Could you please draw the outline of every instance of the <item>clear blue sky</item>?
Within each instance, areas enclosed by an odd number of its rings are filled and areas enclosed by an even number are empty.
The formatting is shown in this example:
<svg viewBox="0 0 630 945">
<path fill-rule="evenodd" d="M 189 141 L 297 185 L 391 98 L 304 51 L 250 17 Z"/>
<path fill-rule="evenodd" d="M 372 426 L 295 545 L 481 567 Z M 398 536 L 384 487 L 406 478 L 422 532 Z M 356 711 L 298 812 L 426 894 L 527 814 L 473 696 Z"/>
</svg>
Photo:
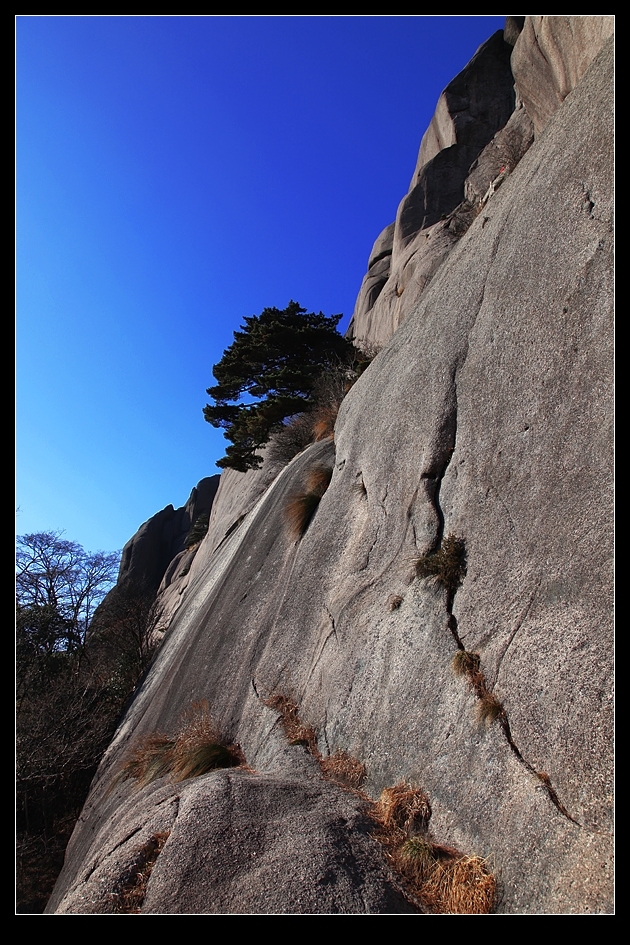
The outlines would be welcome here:
<svg viewBox="0 0 630 945">
<path fill-rule="evenodd" d="M 492 33 L 503 26 L 505 17 L 375 17 L 17 16 L 17 533 L 59 529 L 90 551 L 120 549 L 142 522 L 166 505 L 182 506 L 198 479 L 215 473 L 226 442 L 202 417 L 214 366 L 245 317 L 294 299 L 310 310 L 343 314 L 342 331 L 349 322 L 374 238 L 392 221 L 413 173 L 419 144 L 441 91 Z"/>
</svg>

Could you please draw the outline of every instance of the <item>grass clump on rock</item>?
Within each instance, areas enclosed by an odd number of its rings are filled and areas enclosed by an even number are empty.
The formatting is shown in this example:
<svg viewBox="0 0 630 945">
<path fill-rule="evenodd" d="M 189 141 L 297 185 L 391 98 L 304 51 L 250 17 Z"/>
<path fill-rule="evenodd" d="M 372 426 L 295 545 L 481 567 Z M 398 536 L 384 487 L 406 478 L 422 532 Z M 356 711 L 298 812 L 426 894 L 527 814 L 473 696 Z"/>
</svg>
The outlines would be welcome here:
<svg viewBox="0 0 630 945">
<path fill-rule="evenodd" d="M 210 720 L 207 700 L 196 701 L 184 714 L 179 732 L 173 737 L 158 733 L 151 734 L 140 740 L 123 763 L 120 773 L 121 780 L 132 778 L 142 787 L 162 777 L 168 777 L 173 783 L 199 776 L 215 769 L 239 766 L 245 762 L 238 746 L 225 743 Z"/>
<path fill-rule="evenodd" d="M 418 577 L 433 577 L 451 593 L 454 593 L 461 583 L 466 573 L 466 553 L 464 540 L 450 533 L 442 541 L 441 546 L 437 551 L 422 556 L 415 561 L 416 573 Z"/>
<path fill-rule="evenodd" d="M 304 489 L 291 495 L 288 499 L 285 508 L 285 517 L 290 533 L 297 539 L 303 537 L 332 478 L 332 468 L 320 466 L 312 469 L 307 476 Z"/>
<path fill-rule="evenodd" d="M 378 802 L 373 805 L 371 813 L 378 826 L 377 837 L 384 847 L 392 867 L 401 878 L 410 897 L 420 903 L 425 910 L 432 914 L 489 914 L 494 907 L 497 893 L 496 881 L 484 859 L 476 855 L 468 856 L 451 847 L 436 843 L 429 836 L 428 827 L 431 811 L 428 799 L 422 790 L 404 782 L 383 791 Z"/>
</svg>

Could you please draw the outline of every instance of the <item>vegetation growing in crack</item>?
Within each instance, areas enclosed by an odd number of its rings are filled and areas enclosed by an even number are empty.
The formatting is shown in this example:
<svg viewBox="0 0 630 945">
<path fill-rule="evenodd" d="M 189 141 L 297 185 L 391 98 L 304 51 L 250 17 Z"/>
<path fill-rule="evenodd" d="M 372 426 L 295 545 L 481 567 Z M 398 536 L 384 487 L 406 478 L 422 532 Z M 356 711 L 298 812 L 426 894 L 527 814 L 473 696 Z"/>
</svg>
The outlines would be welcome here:
<svg viewBox="0 0 630 945">
<path fill-rule="evenodd" d="M 480 856 L 463 854 L 455 848 L 433 842 L 428 830 L 431 811 L 428 799 L 421 789 L 404 782 L 382 791 L 378 802 L 372 805 L 370 813 L 378 828 L 377 837 L 382 844 L 392 867 L 401 878 L 408 895 L 431 914 L 489 914 L 494 907 L 497 895 L 496 881 L 486 861 Z"/>
<path fill-rule="evenodd" d="M 319 751 L 315 729 L 301 720 L 297 704 L 294 698 L 280 694 L 274 694 L 265 701 L 265 705 L 279 713 L 281 724 L 290 745 L 303 745 L 317 761 L 325 778 L 335 782 L 346 788 L 358 791 L 366 777 L 366 767 L 357 759 L 344 750 L 338 750 L 328 755 L 322 755 Z"/>
<path fill-rule="evenodd" d="M 192 526 L 187 536 L 185 544 L 185 549 L 191 549 L 200 543 L 208 532 L 210 511 L 206 511 L 199 515 Z"/>
<path fill-rule="evenodd" d="M 357 795 L 364 800 L 366 811 L 376 827 L 375 837 L 383 847 L 390 867 L 398 876 L 409 899 L 420 905 L 424 911 L 436 914 L 489 914 L 495 906 L 497 895 L 497 883 L 486 861 L 480 856 L 463 854 L 455 848 L 434 842 L 429 833 L 431 810 L 429 799 L 421 789 L 403 782 L 383 790 L 378 801 L 374 801 L 360 789 L 367 775 L 364 765 L 343 750 L 327 756 L 322 756 L 318 749 L 315 729 L 301 721 L 296 701 L 288 696 L 276 694 L 267 699 L 265 704 L 279 713 L 283 728 L 290 744 L 303 744 L 319 763 L 325 777 Z"/>
<path fill-rule="evenodd" d="M 146 895 L 149 879 L 154 866 L 170 834 L 170 831 L 163 831 L 153 835 L 141 849 L 132 873 L 124 883 L 119 891 L 110 894 L 108 898 L 113 907 L 113 914 L 139 914 Z"/>
<path fill-rule="evenodd" d="M 428 577 L 434 577 L 448 592 L 452 596 L 460 585 L 466 573 L 466 552 L 464 540 L 450 534 L 443 539 L 440 547 L 437 551 L 421 556 L 415 560 L 416 575 L 421 578 Z"/>
<path fill-rule="evenodd" d="M 455 673 L 468 678 L 478 700 L 477 707 L 477 717 L 479 722 L 489 727 L 493 722 L 505 718 L 503 706 L 497 698 L 488 688 L 485 677 L 481 669 L 479 654 L 461 649 L 457 651 L 453 658 L 452 665 Z"/>
</svg>

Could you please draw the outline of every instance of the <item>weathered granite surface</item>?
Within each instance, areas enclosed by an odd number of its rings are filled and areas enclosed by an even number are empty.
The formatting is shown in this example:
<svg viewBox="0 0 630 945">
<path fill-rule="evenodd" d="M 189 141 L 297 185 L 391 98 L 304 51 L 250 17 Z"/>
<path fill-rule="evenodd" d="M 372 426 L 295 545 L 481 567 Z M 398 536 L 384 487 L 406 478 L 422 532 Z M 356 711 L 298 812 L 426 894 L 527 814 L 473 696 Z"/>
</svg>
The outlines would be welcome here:
<svg viewBox="0 0 630 945">
<path fill-rule="evenodd" d="M 537 16 L 533 17 L 508 17 L 503 34 L 499 31 L 479 49 L 475 57 L 441 94 L 432 122 L 423 137 L 409 192 L 401 201 L 393 228 L 391 255 L 374 269 L 370 260 L 347 334 L 366 348 L 383 346 L 410 312 L 419 297 L 481 207 L 485 195 L 497 180 L 512 172 L 534 139 L 569 92 L 573 89 L 614 29 L 613 16 Z M 504 68 L 509 56 L 511 72 Z"/>
<path fill-rule="evenodd" d="M 47 911 L 62 914 L 111 911 L 111 899 L 145 839 L 162 830 L 171 832 L 149 881 L 142 913 L 406 912 L 406 906 L 365 829 L 357 799 L 323 780 L 303 750 L 287 747 L 266 697 L 280 692 L 294 696 L 303 718 L 317 730 L 320 753 L 346 750 L 366 764 L 369 796 L 402 780 L 421 786 L 430 798 L 434 839 L 489 858 L 501 886 L 497 911 L 504 914 L 612 913 L 612 670 L 613 124 L 613 45 L 609 39 L 509 173 L 484 192 L 482 205 L 423 286 L 413 288 L 404 321 L 348 394 L 339 413 L 334 440 L 315 443 L 284 468 L 222 478 L 208 533 L 192 563 L 186 585 L 157 658 L 104 758 Z M 184 709 L 204 698 L 226 738 L 239 742 L 253 773 L 232 770 L 173 785 L 164 779 L 138 793 L 112 778 L 136 738 L 154 732 L 174 732 Z M 416 577 L 415 562 L 452 533 L 465 542 L 467 574 L 453 596 L 433 579 Z M 285 508 L 313 468 L 334 463 L 334 477 L 301 541 L 286 528 Z M 487 726 L 478 721 L 479 699 L 465 678 L 454 675 L 451 659 L 460 647 L 479 655 L 487 689 L 503 707 L 503 717 Z M 570 31 L 553 30 L 567 63 L 577 56 L 566 46 L 592 29 L 578 23 Z M 531 125 L 519 115 L 519 139 L 531 141 Z M 515 47 L 537 26 L 527 18 Z M 442 221 L 426 229 L 437 240 L 446 228 Z M 477 196 L 485 185 L 470 176 Z M 390 235 L 380 240 L 384 259 Z"/>
</svg>

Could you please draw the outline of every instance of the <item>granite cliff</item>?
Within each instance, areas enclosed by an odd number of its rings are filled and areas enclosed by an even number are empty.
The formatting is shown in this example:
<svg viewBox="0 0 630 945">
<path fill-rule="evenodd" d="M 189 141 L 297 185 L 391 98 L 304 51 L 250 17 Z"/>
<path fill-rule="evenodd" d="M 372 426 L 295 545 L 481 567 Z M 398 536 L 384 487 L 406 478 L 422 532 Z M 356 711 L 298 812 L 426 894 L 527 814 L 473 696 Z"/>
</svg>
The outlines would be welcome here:
<svg viewBox="0 0 630 945">
<path fill-rule="evenodd" d="M 612 722 L 613 24 L 613 17 L 509 17 L 444 92 L 423 141 L 408 193 L 372 250 L 349 332 L 359 343 L 381 349 L 342 402 L 333 438 L 314 443 L 284 466 L 267 459 L 257 472 L 223 472 L 212 506 L 207 534 L 185 565 L 164 566 L 160 597 L 167 629 L 156 657 L 99 768 L 47 911 L 55 914 L 119 913 L 131 887 L 141 914 L 422 913 L 431 909 L 410 887 L 370 816 L 370 803 L 403 783 L 424 805 L 395 826 L 411 850 L 457 851 L 482 858 L 497 881 L 492 910 L 503 914 L 612 913 Z M 121 777 L 122 765 L 144 737 L 175 736 L 192 705 L 205 706 L 238 764 L 179 781 L 167 775 L 140 783 Z M 288 529 L 284 510 L 315 475 L 331 479 L 303 536 Z M 346 783 L 334 774 L 334 759 L 346 761 Z M 364 777 L 347 786 L 351 760 Z M 454 578 L 441 570 L 451 553 Z"/>
</svg>

